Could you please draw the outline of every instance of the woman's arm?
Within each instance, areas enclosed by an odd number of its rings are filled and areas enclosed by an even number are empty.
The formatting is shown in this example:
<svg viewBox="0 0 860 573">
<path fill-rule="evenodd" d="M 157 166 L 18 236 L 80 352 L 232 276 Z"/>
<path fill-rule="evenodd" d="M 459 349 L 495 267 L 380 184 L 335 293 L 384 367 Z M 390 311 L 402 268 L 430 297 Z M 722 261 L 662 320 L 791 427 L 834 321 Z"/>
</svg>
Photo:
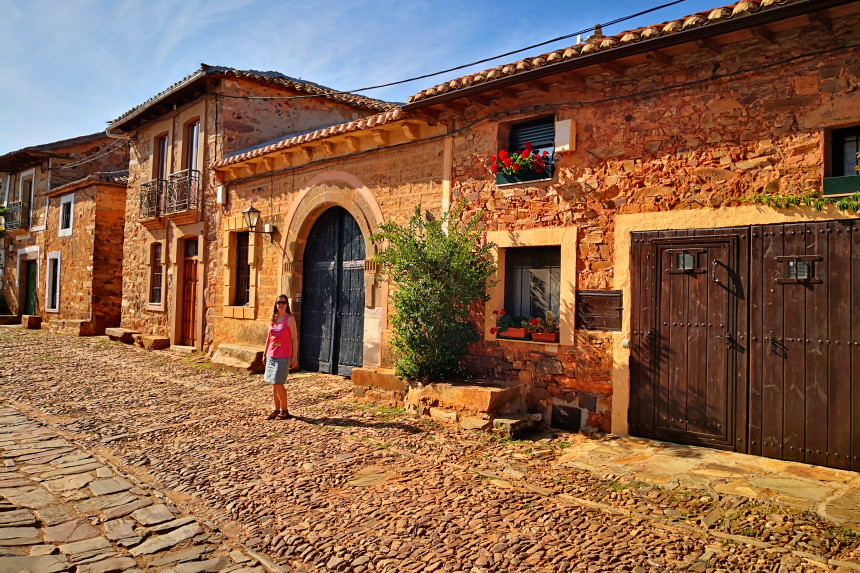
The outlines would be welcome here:
<svg viewBox="0 0 860 573">
<path fill-rule="evenodd" d="M 290 314 L 288 321 L 288 326 L 290 330 L 291 336 L 292 357 L 291 360 L 291 368 L 298 368 L 298 341 L 297 328 L 296 323 L 294 317 Z"/>
</svg>

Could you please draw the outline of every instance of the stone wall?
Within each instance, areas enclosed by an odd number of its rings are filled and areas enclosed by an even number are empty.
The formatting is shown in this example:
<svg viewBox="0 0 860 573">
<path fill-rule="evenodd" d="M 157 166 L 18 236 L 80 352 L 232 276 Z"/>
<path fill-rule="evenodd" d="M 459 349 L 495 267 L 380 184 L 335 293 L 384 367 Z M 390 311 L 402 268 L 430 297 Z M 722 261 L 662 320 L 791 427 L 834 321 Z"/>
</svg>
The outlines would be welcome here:
<svg viewBox="0 0 860 573">
<path fill-rule="evenodd" d="M 18 187 L 22 174 L 34 168 L 34 204 L 31 230 L 12 231 L 3 244 L 12 246 L 12 254 L 7 251 L 2 293 L 14 315 L 21 312 L 17 250 L 38 247 L 39 277 L 37 285 L 37 312 L 46 323 L 52 316 L 57 320 L 57 314 L 45 312 L 46 253 L 54 249 L 58 227 L 59 197 L 47 197 L 52 188 L 82 179 L 91 173 L 100 172 L 122 171 L 128 168 L 128 147 L 113 139 L 103 137 L 88 142 L 59 146 L 51 151 L 56 157 L 11 175 L 9 202 L 18 201 Z M 89 316 L 89 311 L 84 311 L 79 303 L 80 295 L 63 287 L 61 307 L 61 312 L 68 312 L 75 316 Z M 77 203 L 74 217 L 75 233 L 81 228 L 93 225 L 95 210 L 88 207 L 90 199 L 85 198 L 81 206 L 82 210 L 79 214 Z M 78 246 L 69 257 L 63 254 L 61 275 L 66 275 L 66 268 L 80 279 L 79 267 L 86 270 L 88 258 L 78 262 L 77 255 L 82 247 Z M 72 307 L 64 308 L 65 297 L 69 297 Z M 72 238 L 74 243 L 81 245 L 83 240 Z M 91 229 L 87 240 L 93 241 Z"/>
<path fill-rule="evenodd" d="M 614 225 L 616 215 L 689 209 L 691 218 L 702 209 L 737 206 L 753 194 L 819 191 L 826 164 L 827 129 L 860 123 L 860 50 L 832 50 L 839 43 L 856 45 L 860 40 L 858 22 L 853 18 L 833 22 L 833 34 L 814 25 L 777 34 L 774 45 L 744 37 L 724 47 L 720 57 L 701 51 L 676 55 L 668 67 L 653 60 L 626 69 L 622 77 L 609 72 L 587 77 L 585 84 L 556 77 L 544 78 L 551 85 L 548 94 L 522 86 L 516 101 L 505 99 L 489 107 L 471 107 L 457 119 L 458 126 L 478 122 L 455 137 L 453 197 L 465 197 L 474 211 L 483 210 L 488 230 L 514 232 L 543 227 L 576 226 L 578 239 L 575 259 L 561 262 L 576 267 L 577 289 L 611 289 L 616 279 Z M 547 411 L 553 403 L 583 408 L 587 425 L 604 430 L 610 429 L 613 357 L 611 334 L 577 331 L 574 345 L 553 346 L 490 340 L 474 345 L 467 363 L 479 373 L 518 379 L 534 386 L 533 405 Z M 576 122 L 576 150 L 560 156 L 552 181 L 497 187 L 487 167 L 489 158 L 500 149 L 505 124 L 546 115 Z"/>
<path fill-rule="evenodd" d="M 94 331 L 100 333 L 106 328 L 119 326 L 121 320 L 123 248 L 126 195 L 126 188 L 114 186 L 98 186 L 95 236 L 99 238 L 94 244 L 92 282 L 92 306 Z"/>
<path fill-rule="evenodd" d="M 302 259 L 305 239 L 315 220 L 329 207 L 337 205 L 347 208 L 356 201 L 356 187 L 365 188 L 382 214 L 383 221 L 406 222 L 418 204 L 436 214 L 441 213 L 443 164 L 443 145 L 441 139 L 393 149 L 381 149 L 343 158 L 324 160 L 315 165 L 251 179 L 229 186 L 228 213 L 225 218 L 236 217 L 251 204 L 262 212 L 260 224 L 271 222 L 277 227 L 274 246 L 264 235 L 253 235 L 256 279 L 252 283 L 256 288 L 257 306 L 246 316 L 225 316 L 225 281 L 231 280 L 224 274 L 224 262 L 230 257 L 228 239 L 221 238 L 220 273 L 215 279 L 220 288 L 215 291 L 214 337 L 217 342 L 234 342 L 263 345 L 273 300 L 284 291 L 292 300 L 297 321 L 301 330 L 301 304 L 295 304 L 295 294 L 301 291 L 301 272 L 290 272 L 289 261 Z M 316 194 L 322 194 L 325 198 L 309 212 L 299 208 L 292 223 L 299 229 L 295 240 L 287 236 L 294 231 L 286 228 L 288 215 L 297 208 L 296 201 Z M 381 316 L 384 299 L 377 283 L 365 281 L 377 290 L 367 302 Z M 278 266 L 282 256 L 287 263 L 282 273 Z M 369 259 L 373 248 L 365 250 Z"/>
</svg>

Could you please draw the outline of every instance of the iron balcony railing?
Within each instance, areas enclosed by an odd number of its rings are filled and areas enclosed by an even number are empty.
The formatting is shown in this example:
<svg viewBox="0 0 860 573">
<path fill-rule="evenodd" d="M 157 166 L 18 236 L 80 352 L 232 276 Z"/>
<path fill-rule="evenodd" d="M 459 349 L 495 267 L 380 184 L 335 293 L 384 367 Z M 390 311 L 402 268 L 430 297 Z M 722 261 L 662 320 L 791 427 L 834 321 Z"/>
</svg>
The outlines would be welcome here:
<svg viewBox="0 0 860 573">
<path fill-rule="evenodd" d="M 7 203 L 6 212 L 4 216 L 6 230 L 26 229 L 30 227 L 30 222 L 31 212 L 29 203 L 23 202 L 16 202 L 12 203 Z"/>
<path fill-rule="evenodd" d="M 187 169 L 170 175 L 167 187 L 167 198 L 165 208 L 167 214 L 198 210 L 200 195 L 200 172 L 197 170 Z"/>
<path fill-rule="evenodd" d="M 159 216 L 163 213 L 163 201 L 164 191 L 167 185 L 167 181 L 162 179 L 155 179 L 141 184 L 140 189 L 140 196 L 139 219 L 147 219 Z"/>
</svg>

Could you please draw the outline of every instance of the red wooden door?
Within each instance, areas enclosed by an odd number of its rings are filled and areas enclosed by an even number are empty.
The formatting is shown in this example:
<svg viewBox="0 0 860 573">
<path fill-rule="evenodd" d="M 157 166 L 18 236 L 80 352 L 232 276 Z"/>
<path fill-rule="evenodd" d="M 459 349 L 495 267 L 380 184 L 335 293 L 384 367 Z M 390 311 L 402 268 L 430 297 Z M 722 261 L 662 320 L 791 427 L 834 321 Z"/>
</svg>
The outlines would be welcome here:
<svg viewBox="0 0 860 573">
<path fill-rule="evenodd" d="M 746 230 L 669 231 L 633 234 L 634 278 L 636 285 L 632 305 L 635 310 L 632 327 L 630 430 L 633 434 L 679 442 L 745 451 L 746 393 L 746 251 L 739 246 L 746 238 Z"/>
<path fill-rule="evenodd" d="M 196 328 L 198 280 L 198 267 L 199 261 L 197 247 L 197 238 L 185 240 L 183 267 L 182 302 L 181 315 L 181 345 L 196 346 Z"/>
</svg>

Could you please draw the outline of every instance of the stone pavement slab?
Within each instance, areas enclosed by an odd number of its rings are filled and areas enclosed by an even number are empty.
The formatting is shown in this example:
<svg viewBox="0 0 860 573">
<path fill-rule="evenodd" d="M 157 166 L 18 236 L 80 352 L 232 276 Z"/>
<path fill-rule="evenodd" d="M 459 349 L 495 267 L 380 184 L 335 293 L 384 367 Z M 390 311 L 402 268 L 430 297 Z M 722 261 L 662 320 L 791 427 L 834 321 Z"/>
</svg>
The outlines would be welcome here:
<svg viewBox="0 0 860 573">
<path fill-rule="evenodd" d="M 0 491 L 0 573 L 47 573 L 73 570 L 82 573 L 139 572 L 148 567 L 148 553 L 160 552 L 168 558 L 176 545 L 190 546 L 179 551 L 182 555 L 169 563 L 186 565 L 188 571 L 218 571 L 258 564 L 235 544 L 196 543 L 192 538 L 206 531 L 198 519 L 190 515 L 177 515 L 164 503 L 154 503 L 165 496 L 144 491 L 108 466 L 36 423 L 20 423 L 26 418 L 7 406 L 0 404 L 0 432 L 8 438 L 0 443 L 0 455 L 6 458 L 5 467 L 1 464 Z M 150 528 L 142 527 L 142 539 L 135 530 L 136 520 L 123 517 L 133 512 L 144 512 L 142 520 Z M 44 444 L 63 447 L 46 451 L 29 445 L 36 436 Z M 145 543 L 144 551 L 131 552 L 128 548 Z M 200 536 L 206 538 L 219 535 L 211 532 Z M 94 492 L 87 488 L 98 482 Z M 69 494 L 76 499 L 74 503 L 68 500 Z M 103 519 L 115 515 L 118 519 Z"/>
</svg>

